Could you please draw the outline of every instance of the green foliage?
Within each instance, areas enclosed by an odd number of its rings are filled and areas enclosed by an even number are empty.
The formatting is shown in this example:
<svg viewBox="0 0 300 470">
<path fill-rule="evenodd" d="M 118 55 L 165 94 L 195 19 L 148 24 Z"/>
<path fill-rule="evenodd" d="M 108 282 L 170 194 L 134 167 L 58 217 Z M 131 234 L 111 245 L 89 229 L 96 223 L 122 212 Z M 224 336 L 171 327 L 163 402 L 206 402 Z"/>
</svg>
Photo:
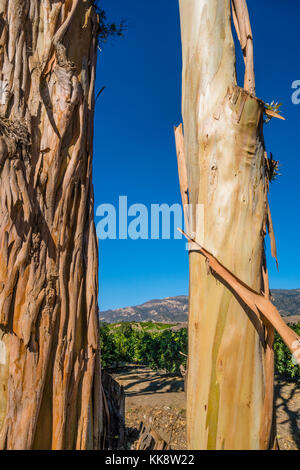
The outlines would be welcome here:
<svg viewBox="0 0 300 470">
<path fill-rule="evenodd" d="M 161 324 L 157 324 L 149 322 L 141 323 L 130 322 L 110 325 L 102 324 L 100 328 L 102 356 L 102 364 L 104 368 L 117 366 L 123 363 L 131 363 L 145 365 L 155 370 L 165 370 L 169 373 L 178 373 L 182 364 L 186 368 L 186 357 L 182 354 L 187 354 L 187 344 L 188 340 L 186 327 L 175 331 L 171 325 Z M 275 366 L 278 374 L 292 380 L 300 380 L 300 367 L 293 362 L 291 354 L 277 333 L 276 333 L 274 349 L 275 351 Z M 291 327 L 300 335 L 300 324 Z"/>
<path fill-rule="evenodd" d="M 96 10 L 99 19 L 99 23 L 98 38 L 100 48 L 105 42 L 106 42 L 108 38 L 115 36 L 122 37 L 126 27 L 126 23 L 123 19 L 119 24 L 114 23 L 110 23 L 107 18 L 106 12 L 100 7 L 100 0 L 91 0 L 91 2 L 94 6 Z"/>
<path fill-rule="evenodd" d="M 276 104 L 273 100 L 270 104 L 266 103 L 265 106 L 268 109 L 277 113 L 280 113 L 280 107 L 284 104 L 276 102 Z"/>
<path fill-rule="evenodd" d="M 287 378 L 295 380 L 300 381 L 300 367 L 293 362 L 292 356 L 290 352 L 277 333 L 276 333 L 274 349 L 275 351 L 275 364 L 276 370 L 278 374 Z M 296 325 L 289 325 L 297 334 L 300 334 L 300 324 Z"/>
<path fill-rule="evenodd" d="M 178 373 L 180 369 L 180 365 L 185 365 L 185 357 L 179 353 L 187 353 L 187 329 L 182 329 L 175 331 L 170 329 L 170 325 L 160 324 L 154 324 L 150 323 L 123 323 L 115 325 L 102 324 L 100 328 L 102 355 L 102 361 L 103 367 L 111 367 L 119 365 L 121 363 L 132 363 L 146 365 L 155 370 L 162 369 L 170 373 Z"/>
<path fill-rule="evenodd" d="M 265 104 L 265 108 L 278 114 L 280 114 L 281 110 L 280 108 L 284 104 L 276 102 L 276 104 L 273 100 L 270 104 L 266 103 Z M 272 117 L 268 116 L 266 116 L 264 121 L 266 124 L 270 122 L 272 119 Z"/>
<path fill-rule="evenodd" d="M 105 324 L 101 324 L 100 331 L 100 337 L 101 359 L 101 363 L 104 368 L 108 367 L 116 361 L 115 340 L 113 333 L 109 325 Z"/>
<path fill-rule="evenodd" d="M 149 330 L 156 330 L 160 331 L 161 330 L 165 330 L 169 329 L 173 326 L 175 326 L 175 324 L 172 325 L 163 323 L 144 322 L 138 324 L 142 329 Z"/>
<path fill-rule="evenodd" d="M 180 365 L 185 366 L 186 358 L 180 354 L 181 352 L 185 354 L 187 353 L 187 329 L 185 328 L 177 331 L 169 330 L 165 331 L 157 337 L 157 354 L 155 364 L 156 369 L 165 369 L 169 372 L 178 373 L 180 369 Z"/>
</svg>

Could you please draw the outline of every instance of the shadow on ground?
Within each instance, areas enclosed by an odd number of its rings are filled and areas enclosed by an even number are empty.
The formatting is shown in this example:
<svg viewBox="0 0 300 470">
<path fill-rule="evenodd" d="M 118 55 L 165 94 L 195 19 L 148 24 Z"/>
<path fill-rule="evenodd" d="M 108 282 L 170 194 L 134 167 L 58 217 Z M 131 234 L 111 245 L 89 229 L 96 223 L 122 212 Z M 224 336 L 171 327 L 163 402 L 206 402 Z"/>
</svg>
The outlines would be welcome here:
<svg viewBox="0 0 300 470">
<path fill-rule="evenodd" d="M 276 410 L 278 437 L 280 448 L 287 449 L 300 450 L 300 388 L 297 384 L 278 378 L 277 379 L 275 385 Z"/>
<path fill-rule="evenodd" d="M 182 377 L 166 374 L 161 371 L 154 371 L 146 367 L 133 365 L 113 371 L 113 376 L 124 388 L 126 396 L 126 420 L 134 439 L 136 438 L 136 430 L 139 426 L 140 421 L 149 422 L 165 440 L 171 444 L 173 449 L 185 449 L 186 443 L 185 401 L 184 384 Z M 277 421 L 277 437 L 281 450 L 300 450 L 300 389 L 299 384 L 276 377 L 275 384 L 275 402 Z"/>
</svg>

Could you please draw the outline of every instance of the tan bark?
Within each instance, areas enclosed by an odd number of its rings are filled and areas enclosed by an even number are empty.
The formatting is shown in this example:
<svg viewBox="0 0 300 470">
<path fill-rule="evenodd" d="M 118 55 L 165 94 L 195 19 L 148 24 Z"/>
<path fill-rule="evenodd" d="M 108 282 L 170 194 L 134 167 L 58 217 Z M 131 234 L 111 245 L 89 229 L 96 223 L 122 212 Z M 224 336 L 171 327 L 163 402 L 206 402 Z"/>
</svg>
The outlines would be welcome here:
<svg viewBox="0 0 300 470">
<path fill-rule="evenodd" d="M 0 449 L 74 449 L 99 448 L 101 444 L 102 408 L 97 307 L 98 275 L 97 246 L 93 216 L 92 157 L 94 91 L 97 39 L 97 18 L 90 0 L 0 0 L 0 50 L 1 78 L 6 90 L 0 106 L 0 248 Z"/>
<path fill-rule="evenodd" d="M 245 72 L 244 89 L 248 91 L 253 94 L 255 94 L 255 85 L 254 62 L 253 39 L 252 30 L 246 0 L 232 0 L 232 5 L 233 19 L 238 37 L 240 42 L 243 53 L 245 65 Z"/>
<path fill-rule="evenodd" d="M 184 210 L 185 222 L 187 231 L 190 231 L 189 224 L 189 214 L 188 207 L 189 203 L 188 190 L 188 179 L 187 175 L 185 155 L 184 148 L 184 139 L 183 134 L 182 125 L 181 125 L 174 129 L 178 164 L 178 169 L 180 188 L 182 203 Z"/>
<path fill-rule="evenodd" d="M 193 207 L 191 225 L 196 231 L 195 241 L 216 259 L 235 277 L 256 292 L 264 291 L 267 298 L 269 289 L 265 266 L 264 239 L 268 219 L 267 202 L 268 184 L 264 157 L 263 122 L 264 103 L 255 97 L 255 83 L 253 63 L 253 42 L 247 7 L 244 0 L 234 2 L 234 18 L 245 59 L 245 90 L 237 86 L 235 67 L 235 51 L 231 28 L 231 0 L 179 0 L 181 21 L 183 57 L 183 101 L 184 139 L 189 200 Z M 190 251 L 189 340 L 187 409 L 188 445 L 190 449 L 268 449 L 272 444 L 273 380 L 273 342 L 274 328 L 262 316 L 257 305 L 253 306 L 255 312 L 225 284 L 211 274 L 208 262 L 193 244 Z M 197 231 L 196 204 L 204 205 L 204 240 Z M 259 295 L 259 301 L 263 304 L 264 298 Z"/>
<path fill-rule="evenodd" d="M 265 321 L 272 325 L 280 335 L 292 354 L 295 352 L 295 344 L 300 342 L 300 338 L 298 334 L 289 327 L 283 319 L 275 306 L 271 302 L 269 299 L 269 295 L 260 294 L 252 289 L 240 280 L 224 266 L 210 253 L 187 234 L 181 230 L 180 230 L 190 242 L 194 243 L 198 248 L 198 252 L 202 254 L 207 260 L 207 265 L 213 272 L 216 278 L 224 282 L 238 297 L 256 316 L 257 320 L 260 322 L 262 314 Z M 260 323 L 254 322 L 257 326 Z M 264 342 L 264 336 L 262 336 L 263 340 Z"/>
</svg>

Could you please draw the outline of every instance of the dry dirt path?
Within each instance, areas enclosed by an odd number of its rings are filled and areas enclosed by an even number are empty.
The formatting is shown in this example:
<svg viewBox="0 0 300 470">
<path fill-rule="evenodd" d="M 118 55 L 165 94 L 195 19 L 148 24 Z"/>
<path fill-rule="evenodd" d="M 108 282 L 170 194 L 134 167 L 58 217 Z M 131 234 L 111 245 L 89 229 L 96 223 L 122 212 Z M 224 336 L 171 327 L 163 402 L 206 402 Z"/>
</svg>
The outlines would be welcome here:
<svg viewBox="0 0 300 470">
<path fill-rule="evenodd" d="M 126 426 L 132 431 L 132 436 L 136 435 L 136 431 L 141 421 L 150 424 L 173 449 L 182 450 L 186 448 L 186 438 L 185 433 L 186 421 L 185 416 L 186 412 L 184 387 L 184 383 L 181 377 L 177 377 L 161 372 L 156 372 L 146 367 L 130 366 L 116 371 L 111 375 L 124 387 L 126 395 Z M 277 379 L 275 389 L 277 417 L 277 432 L 280 448 L 284 450 L 300 450 L 300 390 L 297 384 Z"/>
</svg>

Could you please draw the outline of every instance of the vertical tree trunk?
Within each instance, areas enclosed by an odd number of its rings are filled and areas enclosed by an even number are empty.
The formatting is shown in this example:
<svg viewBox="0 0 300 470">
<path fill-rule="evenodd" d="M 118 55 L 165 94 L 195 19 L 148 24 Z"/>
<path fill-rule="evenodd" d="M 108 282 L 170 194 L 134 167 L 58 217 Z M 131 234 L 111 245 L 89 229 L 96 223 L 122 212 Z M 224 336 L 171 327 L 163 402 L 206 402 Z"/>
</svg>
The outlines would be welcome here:
<svg viewBox="0 0 300 470">
<path fill-rule="evenodd" d="M 264 263 L 264 240 L 266 223 L 267 185 L 265 170 L 264 144 L 262 131 L 264 103 L 255 97 L 254 78 L 251 72 L 251 34 L 246 30 L 247 46 L 245 89 L 237 87 L 235 64 L 235 51 L 231 28 L 231 15 L 230 0 L 180 0 L 183 56 L 183 100 L 184 138 L 189 194 L 189 201 L 193 206 L 193 215 L 190 221 L 191 228 L 196 232 L 196 241 L 210 252 L 235 275 L 258 293 L 268 285 L 263 286 L 262 270 Z M 268 328 L 225 286 L 209 273 L 204 257 L 193 248 L 190 253 L 189 351 L 188 364 L 187 405 L 188 445 L 190 449 L 266 449 L 270 446 L 273 408 L 273 354 L 272 347 L 273 327 Z M 197 233 L 196 204 L 204 204 L 204 240 Z"/>
<path fill-rule="evenodd" d="M 74 449 L 99 448 L 102 422 L 98 320 L 97 315 L 97 245 L 93 217 L 92 156 L 94 96 L 97 38 L 97 19 L 91 0 L 0 0 L 0 55 L 2 91 L 0 109 L 0 396 L 0 449 Z"/>
</svg>

